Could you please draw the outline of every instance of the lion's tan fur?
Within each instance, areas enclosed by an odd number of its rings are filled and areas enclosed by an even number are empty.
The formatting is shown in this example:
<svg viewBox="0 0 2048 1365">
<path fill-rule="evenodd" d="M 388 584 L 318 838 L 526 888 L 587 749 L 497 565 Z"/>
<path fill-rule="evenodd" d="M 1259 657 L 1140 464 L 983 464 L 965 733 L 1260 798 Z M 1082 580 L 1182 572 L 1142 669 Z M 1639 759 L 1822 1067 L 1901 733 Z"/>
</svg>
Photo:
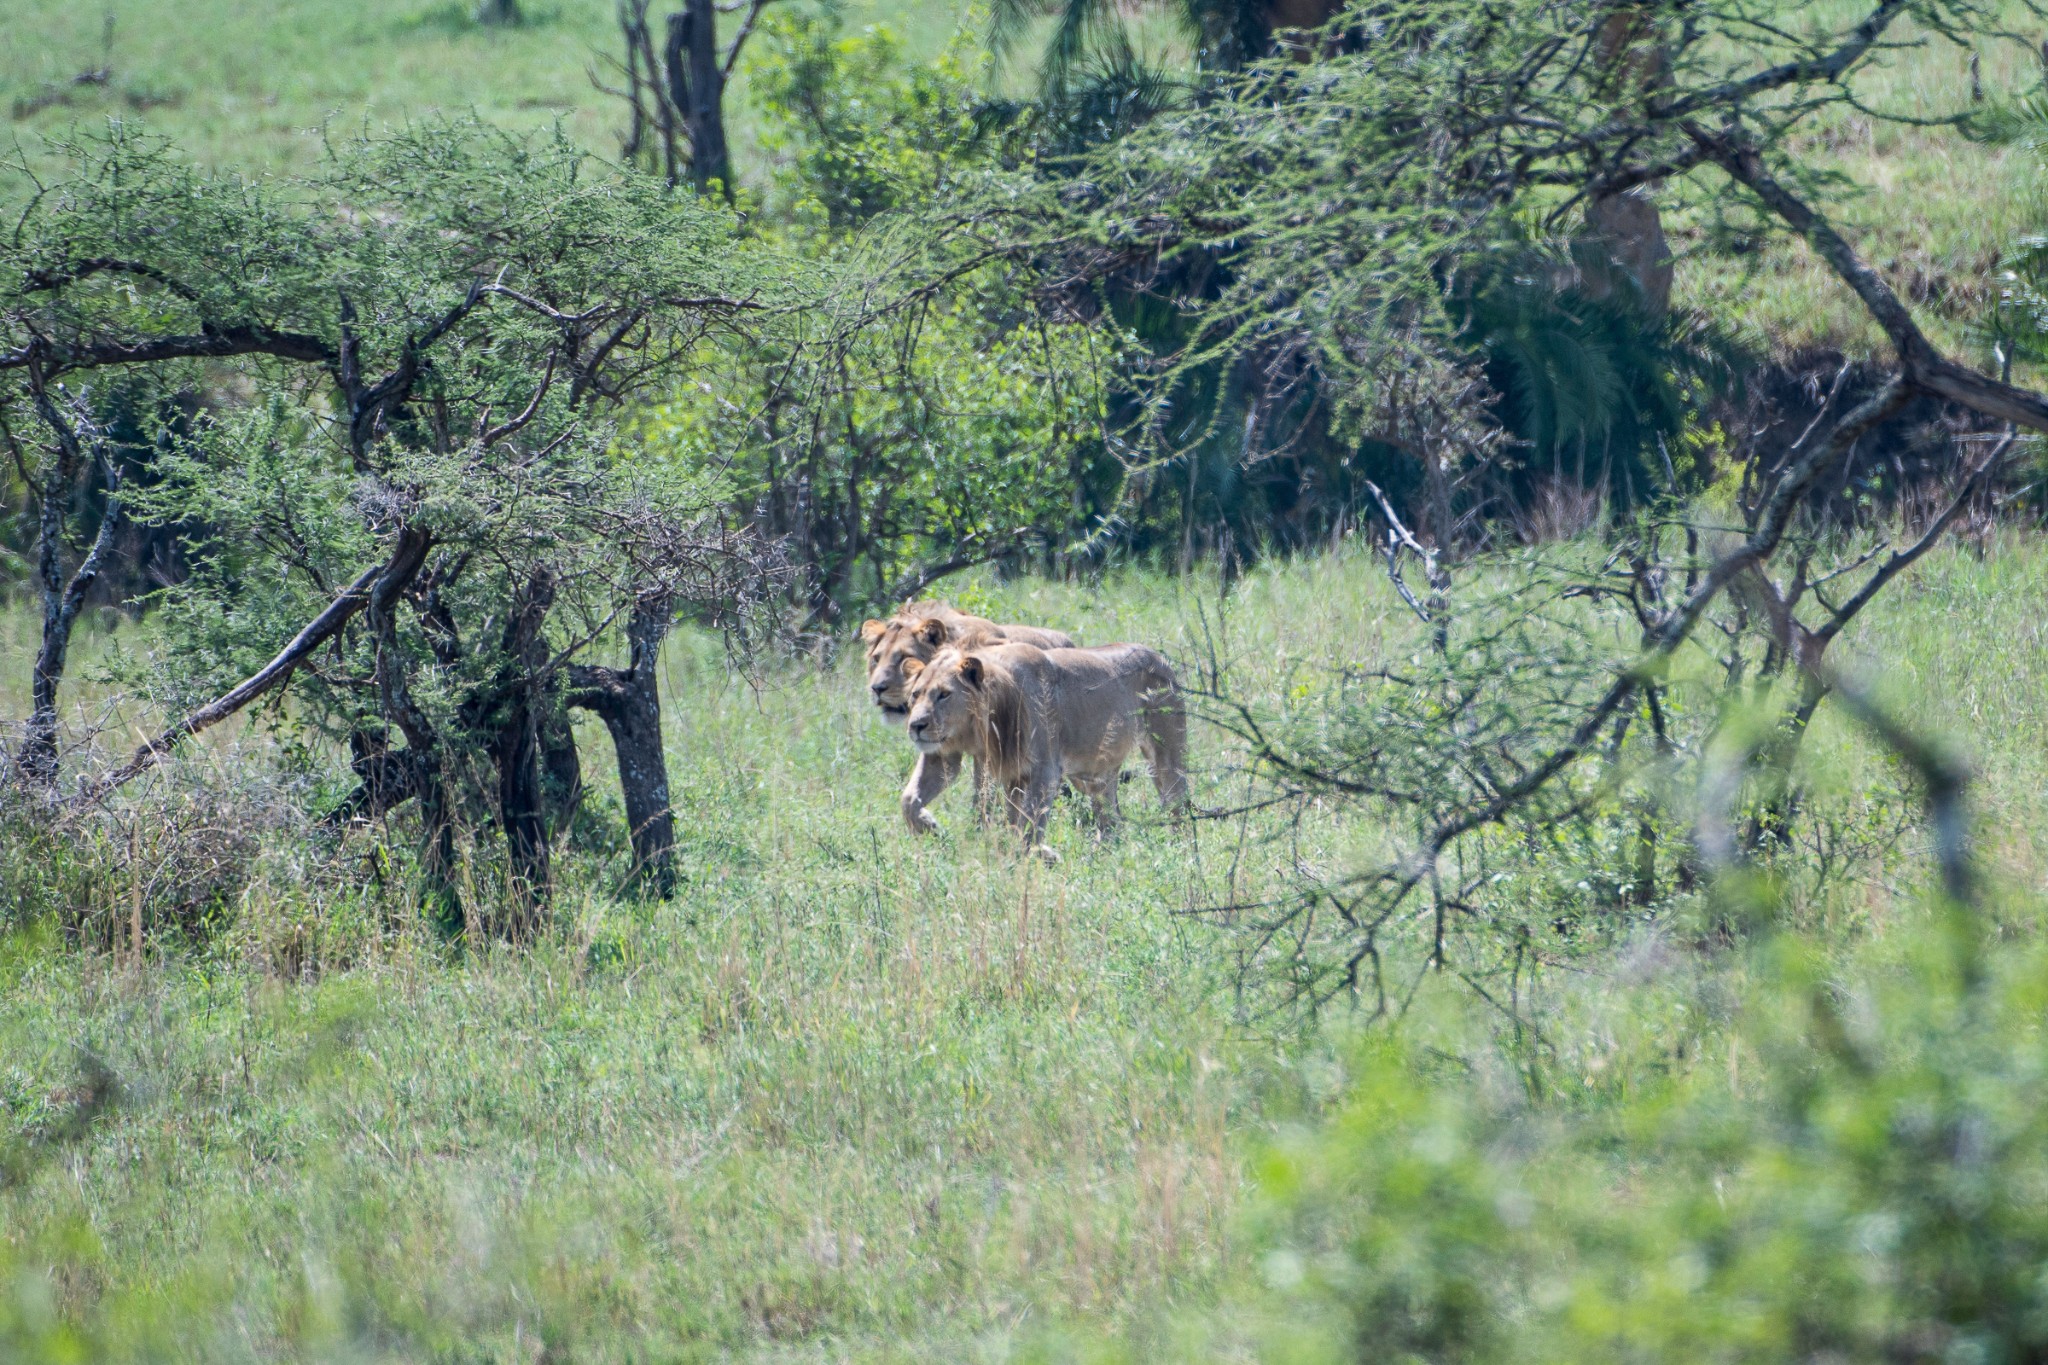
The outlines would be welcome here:
<svg viewBox="0 0 2048 1365">
<path fill-rule="evenodd" d="M 904 793 L 905 817 L 914 830 L 931 826 L 924 809 L 949 781 L 963 755 L 977 758 L 991 787 L 1006 792 L 1011 821 L 1039 843 L 1052 799 L 1063 776 L 1092 797 L 1098 823 L 1106 828 L 1116 820 L 1117 782 L 1124 763 L 1134 749 L 1145 753 L 1163 804 L 1176 817 L 1186 808 L 1185 711 L 1171 666 L 1163 656 L 1145 646 L 1122 644 L 1086 649 L 1043 649 L 1021 643 L 966 648 L 948 647 L 927 663 L 910 666 L 908 728 L 921 753 L 919 769 Z"/>
</svg>

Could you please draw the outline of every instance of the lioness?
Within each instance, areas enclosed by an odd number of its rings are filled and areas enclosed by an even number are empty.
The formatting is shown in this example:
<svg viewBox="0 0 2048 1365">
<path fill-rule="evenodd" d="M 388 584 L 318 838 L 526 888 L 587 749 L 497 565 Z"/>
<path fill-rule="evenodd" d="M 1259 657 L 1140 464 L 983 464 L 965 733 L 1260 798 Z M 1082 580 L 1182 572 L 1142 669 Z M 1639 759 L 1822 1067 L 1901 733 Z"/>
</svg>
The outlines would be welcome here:
<svg viewBox="0 0 2048 1365">
<path fill-rule="evenodd" d="M 863 623 L 858 637 L 866 644 L 869 693 L 876 706 L 893 721 L 907 717 L 904 665 L 907 660 L 926 662 L 947 645 L 969 648 L 1004 642 L 1016 642 L 1047 648 L 1072 648 L 1073 640 L 1063 632 L 1043 628 L 995 622 L 957 611 L 942 602 L 908 602 L 888 621 L 869 619 Z"/>
<path fill-rule="evenodd" d="M 1089 795 L 1098 827 L 1108 831 L 1117 821 L 1118 780 L 1123 764 L 1135 747 L 1145 754 L 1164 808 L 1178 818 L 1189 804 L 1184 767 L 1186 714 L 1171 665 L 1157 651 L 1135 644 L 1045 650 L 1018 643 L 966 649 L 951 646 L 927 662 L 905 661 L 909 677 L 907 729 L 921 756 L 901 799 L 905 821 L 915 833 L 937 828 L 927 808 L 953 779 L 963 754 L 976 756 L 987 782 L 1005 792 L 1009 819 L 1042 854 L 1045 823 L 1062 775 Z"/>
</svg>

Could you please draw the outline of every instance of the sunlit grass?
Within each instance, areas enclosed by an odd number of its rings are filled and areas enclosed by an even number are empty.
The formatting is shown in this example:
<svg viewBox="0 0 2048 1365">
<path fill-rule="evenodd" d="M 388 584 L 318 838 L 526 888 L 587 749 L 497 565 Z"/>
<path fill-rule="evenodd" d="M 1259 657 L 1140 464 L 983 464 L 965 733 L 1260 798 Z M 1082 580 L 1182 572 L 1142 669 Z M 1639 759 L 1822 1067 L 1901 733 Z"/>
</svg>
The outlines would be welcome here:
<svg viewBox="0 0 2048 1365">
<path fill-rule="evenodd" d="M 1046 869 L 971 826 L 962 792 L 939 804 L 949 834 L 913 842 L 894 810 L 909 751 L 863 702 L 851 658 L 827 672 L 776 664 L 750 686 L 711 642 L 683 638 L 665 661 L 684 888 L 667 906 L 614 900 L 590 874 L 602 851 L 567 848 L 556 932 L 534 950 L 452 952 L 375 900 L 267 864 L 241 896 L 230 928 L 201 950 L 162 941 L 139 972 L 121 956 L 64 948 L 47 921 L 0 937 L 0 1095 L 9 1141 L 33 1140 L 0 1183 L 0 1259 L 32 1273 L 0 1310 L 81 1329 L 110 1357 L 528 1359 L 542 1344 L 566 1358 L 999 1359 L 1058 1322 L 1086 1322 L 1143 1342 L 1252 1272 L 1236 1228 L 1251 1156 L 1276 1121 L 1313 1110 L 1341 1079 L 1324 1041 L 1239 996 L 1230 935 L 1176 913 L 1220 895 L 1280 886 L 1301 856 L 1332 866 L 1387 846 L 1387 832 L 1322 822 L 1299 844 L 1166 829 L 1142 783 L 1127 800 L 1133 828 L 1101 846 L 1066 812 L 1052 834 L 1064 861 Z M 2048 559 L 2030 538 L 1938 552 L 1840 646 L 1911 714 L 1975 756 L 1987 857 L 2000 879 L 2038 886 L 2048 768 L 2038 614 Z M 1219 601 L 1213 580 L 1116 573 L 1103 583 L 954 582 L 953 593 L 989 611 L 1226 660 L 1246 693 L 1268 698 L 1325 665 L 1410 651 L 1415 633 L 1369 554 L 1348 553 L 1256 568 Z M 1559 972 L 1542 997 L 1554 1075 L 1588 1077 L 1580 1103 L 1597 1103 L 1699 1051 L 1721 1025 L 1696 1005 L 1711 960 L 1677 973 L 1669 945 Z M 1894 876 L 1840 893 L 1811 925 L 1835 944 L 1882 936 L 1918 863 L 1904 848 Z M 1814 749 L 1839 784 L 1882 782 L 1885 762 L 1827 712 Z M 1216 733 L 1197 729 L 1198 800 L 1220 802 L 1242 779 Z M 103 1065 L 117 1086 L 83 1135 L 50 1139 Z M 1484 1036 L 1420 1027 L 1441 1045 L 1492 1066 Z M 586 766 L 605 768 L 602 732 L 591 732 Z M 9 659 L 26 636 L 10 612 Z"/>
</svg>

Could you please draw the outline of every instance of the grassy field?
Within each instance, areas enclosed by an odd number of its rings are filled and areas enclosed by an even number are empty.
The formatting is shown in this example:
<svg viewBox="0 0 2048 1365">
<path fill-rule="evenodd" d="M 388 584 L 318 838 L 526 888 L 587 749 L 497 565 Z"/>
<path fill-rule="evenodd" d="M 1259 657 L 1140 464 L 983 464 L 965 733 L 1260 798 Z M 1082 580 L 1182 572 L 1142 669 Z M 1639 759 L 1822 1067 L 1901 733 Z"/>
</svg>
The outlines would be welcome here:
<svg viewBox="0 0 2048 1365">
<path fill-rule="evenodd" d="M 776 670 L 750 689 L 707 644 L 681 641 L 666 660 L 687 885 L 673 904 L 651 906 L 577 891 L 536 951 L 453 954 L 367 897 L 305 890 L 304 866 L 260 871 L 205 950 L 156 949 L 139 971 L 119 956 L 60 951 L 47 921 L 0 935 L 0 1285 L 0 1342 L 29 1359 L 1069 1359 L 1077 1329 L 1144 1360 L 1248 1351 L 1218 1308 L 1254 1270 L 1243 1221 L 1266 1145 L 1342 1091 L 1350 1023 L 1342 1011 L 1306 1028 L 1242 995 L 1229 934 L 1176 912 L 1383 844 L 1384 832 L 1325 820 L 1298 846 L 1204 824 L 1193 839 L 1160 826 L 1150 795 L 1131 788 L 1132 829 L 1099 846 L 1064 814 L 1052 835 L 1064 861 L 1042 868 L 968 826 L 958 793 L 940 804 L 951 834 L 913 843 L 893 810 L 908 749 L 867 711 L 853 668 Z M 2048 877 L 2048 703 L 2038 686 L 2048 551 L 2012 540 L 1981 560 L 1967 548 L 1941 552 L 1848 642 L 1896 700 L 1967 748 L 1979 765 L 1984 848 L 2000 884 L 2027 897 Z M 953 585 L 991 611 L 1184 650 L 1217 625 L 1240 684 L 1271 697 L 1319 661 L 1402 657 L 1413 636 L 1371 558 L 1343 554 L 1254 573 L 1219 607 L 1210 584 L 1129 575 L 1102 585 Z M 1641 944 L 1551 974 L 1538 989 L 1560 1118 L 1679 1070 L 1721 1084 L 1733 1014 L 1698 1004 L 1751 970 L 1742 956 L 1697 957 L 1669 944 L 1645 957 Z M 1805 914 L 1812 942 L 1846 966 L 1917 923 L 1910 892 L 1925 873 L 1917 834 Z M 1406 1031 L 1480 1076 L 1509 1073 L 1509 1046 L 1449 988 Z M 1886 765 L 1831 718 L 1818 751 L 1844 788 L 1881 782 Z M 1215 731 L 1197 729 L 1198 799 L 1212 803 L 1241 780 Z"/>
<path fill-rule="evenodd" d="M 471 0 L 192 0 L 171 12 L 148 0 L 110 0 L 101 6 L 22 0 L 0 9 L 0 109 L 32 150 L 36 139 L 107 117 L 142 121 L 209 165 L 252 173 L 307 165 L 319 155 L 321 128 L 347 132 L 433 114 L 477 113 L 504 126 L 533 127 L 560 121 L 581 144 L 612 155 L 624 126 L 620 103 L 594 87 L 593 70 L 615 85 L 605 59 L 621 49 L 613 0 L 527 0 L 519 27 L 478 25 Z M 839 8 L 850 31 L 883 23 L 901 36 L 914 58 L 934 54 L 956 31 L 962 8 L 945 0 L 851 0 Z M 757 155 L 743 61 L 728 97 L 736 160 L 744 170 Z"/>
<path fill-rule="evenodd" d="M 1851 1046 L 1887 1037 L 1889 989 L 1939 1014 L 1955 996 L 1922 986 L 1945 922 L 1927 909 L 1927 836 L 1902 773 L 1830 707 L 1807 749 L 1831 880 L 1785 887 L 1783 934 L 1730 948 L 1702 928 L 1709 892 L 1599 925 L 1597 950 L 1541 954 L 1522 1001 L 1537 1047 L 1447 975 L 1427 976 L 1398 1030 L 1279 1010 L 1270 977 L 1239 970 L 1246 937 L 1191 909 L 1259 897 L 1394 849 L 1406 832 L 1330 809 L 1168 828 L 1142 781 L 1125 790 L 1131 828 L 1104 844 L 1061 808 L 1048 867 L 972 825 L 960 790 L 939 805 L 945 836 L 913 842 L 895 809 L 910 751 L 861 698 L 856 662 L 772 661 L 745 679 L 712 640 L 680 637 L 663 660 L 684 886 L 667 904 L 616 895 L 620 825 L 602 730 L 582 733 L 596 810 L 563 845 L 554 927 L 533 949 L 450 948 L 405 905 L 404 829 L 332 837 L 302 823 L 323 802 L 274 738 L 222 732 L 96 829 L 102 846 L 1 859 L 0 904 L 0 1360 L 1356 1360 L 1366 1347 L 1286 1296 L 1315 1275 L 1280 1224 L 1326 1196 L 1336 1240 L 1407 1208 L 1380 1261 L 1475 1213 L 1401 1163 L 1418 1152 L 1442 1168 L 1472 1112 L 1512 1113 L 1507 1138 L 1465 1161 L 1481 1213 L 1513 1222 L 1521 1194 L 1480 1179 L 1506 1170 L 1633 1215 L 1654 1239 L 1663 1190 L 1717 1202 L 1734 1167 L 1685 1166 L 1658 1147 L 1660 1115 L 1701 1100 L 1795 1134 L 1754 1168 L 1795 1172 L 1804 1129 L 1757 1096 L 1824 1072 L 1825 1048 L 1785 1044 L 1772 1019 L 1806 1007 L 1785 958 L 1844 1003 Z M 610 0 L 526 0 L 527 26 L 478 28 L 466 0 L 13 4 L 0 6 L 0 103 L 32 159 L 38 138 L 101 117 L 142 118 L 212 165 L 261 172 L 308 162 L 320 128 L 467 109 L 611 148 L 616 118 L 587 72 L 614 32 Z M 2020 985 L 2011 1019 L 2015 1108 L 2037 1111 L 2048 829 L 2048 696 L 2042 689 L 2048 543 L 2010 531 L 1938 550 L 1884 596 L 1831 655 L 1974 764 L 1978 848 L 1991 889 L 1991 979 Z M 1214 579 L 1119 571 L 1096 583 L 953 581 L 941 589 L 973 610 L 1224 661 L 1239 693 L 1265 705 L 1313 692 L 1339 667 L 1412 662 L 1419 636 L 1373 556 L 1361 546 L 1254 568 L 1221 599 Z M 2041 220 L 2035 156 L 1843 115 L 1809 134 L 1830 162 L 1874 190 L 1848 209 L 1867 249 L 1947 340 L 1974 357 L 2000 252 Z M 1786 349 L 1876 342 L 1820 265 L 1795 248 L 1737 254 L 1707 232 L 1708 203 L 1672 204 L 1681 294 Z M 123 944 L 131 897 L 162 901 L 157 853 L 179 839 L 248 853 L 231 897 L 131 960 Z M 1860 92 L 1882 107 L 1924 115 L 1970 98 L 1967 55 L 1935 47 L 1891 54 Z M 148 709 L 90 677 L 93 661 L 140 638 L 111 612 L 81 638 L 66 704 L 120 745 Z M 955 29 L 955 10 L 921 0 L 847 0 L 848 27 L 886 21 L 929 54 Z M 36 622 L 21 602 L 0 609 L 0 721 L 22 716 Z M 1192 738 L 1198 803 L 1225 806 L 1251 790 L 1236 749 L 1201 723 Z M 1640 1313 L 1676 1325 L 1708 1272 L 1653 1246 Z M 2039 79 L 2025 51 L 1987 48 L 1977 76 L 1994 100 Z M 1867 1191 L 1841 1197 L 1859 1247 L 1884 1231 Z M 1334 1152 L 1357 1166 L 1351 1186 L 1328 1192 L 1300 1172 Z M 1791 1358 L 1790 1336 L 1748 1329 L 1748 1361 Z M 1990 1091 L 1991 1066 L 1943 1059 L 1948 1080 Z M 1497 561 L 1459 567 L 1460 592 L 1508 570 Z M 755 136 L 741 88 L 736 155 L 746 167 Z M 468 868 L 471 900 L 492 896 L 488 868 Z M 1841 1130 L 1899 1127 L 1830 1110 Z M 1683 1342 L 1627 1358 L 1687 1359 Z"/>
</svg>

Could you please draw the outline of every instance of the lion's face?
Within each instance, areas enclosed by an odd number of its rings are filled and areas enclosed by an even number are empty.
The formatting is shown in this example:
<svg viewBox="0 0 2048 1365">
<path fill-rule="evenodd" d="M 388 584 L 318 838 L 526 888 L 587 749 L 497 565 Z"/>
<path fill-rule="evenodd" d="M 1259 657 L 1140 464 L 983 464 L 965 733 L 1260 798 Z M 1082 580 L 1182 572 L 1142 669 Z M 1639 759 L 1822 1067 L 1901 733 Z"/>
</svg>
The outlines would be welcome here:
<svg viewBox="0 0 2048 1365">
<path fill-rule="evenodd" d="M 928 663 L 912 660 L 905 665 L 909 679 L 907 725 L 911 741 L 922 752 L 935 755 L 955 746 L 971 723 L 975 699 L 983 678 L 981 659 L 949 650 Z"/>
<path fill-rule="evenodd" d="M 928 663 L 946 642 L 947 632 L 944 623 L 934 618 L 897 618 L 886 621 L 869 620 L 862 626 L 861 637 L 867 644 L 868 687 L 872 699 L 884 715 L 894 720 L 905 720 L 909 710 L 906 665 Z"/>
</svg>

